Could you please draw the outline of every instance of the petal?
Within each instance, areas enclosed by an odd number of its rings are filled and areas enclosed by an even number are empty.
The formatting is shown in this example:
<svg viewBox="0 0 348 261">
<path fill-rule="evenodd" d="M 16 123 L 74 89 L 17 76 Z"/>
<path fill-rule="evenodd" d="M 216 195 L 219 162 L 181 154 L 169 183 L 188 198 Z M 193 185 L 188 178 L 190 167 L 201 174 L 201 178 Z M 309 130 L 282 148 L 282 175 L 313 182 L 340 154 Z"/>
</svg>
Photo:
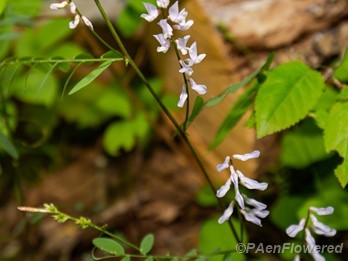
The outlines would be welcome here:
<svg viewBox="0 0 348 261">
<path fill-rule="evenodd" d="M 170 39 L 172 35 L 173 37 L 173 31 L 172 27 L 168 24 L 167 19 L 161 19 L 158 23 L 158 24 L 162 29 L 164 37 L 164 38 L 169 39 Z"/>
<path fill-rule="evenodd" d="M 157 47 L 157 52 L 161 52 L 166 53 L 170 47 L 170 41 L 167 39 L 165 39 L 163 34 L 156 34 L 158 35 L 153 35 L 155 39 L 159 42 L 161 46 L 159 47 Z"/>
<path fill-rule="evenodd" d="M 180 73 L 184 73 L 189 76 L 191 76 L 193 73 L 193 69 L 183 61 L 181 60 L 179 60 L 180 66 L 181 64 L 181 69 L 179 71 Z"/>
<path fill-rule="evenodd" d="M 286 230 L 286 232 L 288 236 L 293 238 L 296 237 L 297 234 L 304 229 L 304 226 L 306 221 L 305 219 L 301 219 L 298 225 L 290 225 Z"/>
<path fill-rule="evenodd" d="M 229 190 L 231 185 L 231 179 L 229 178 L 223 186 L 217 191 L 216 196 L 220 198 L 224 197 Z"/>
<path fill-rule="evenodd" d="M 258 210 L 263 210 L 267 208 L 267 205 L 254 199 L 250 198 L 246 197 L 248 196 L 243 195 L 246 203 L 249 205 L 253 206 L 254 207 Z"/>
<path fill-rule="evenodd" d="M 317 248 L 316 243 L 314 238 L 310 232 L 310 231 L 307 227 L 305 230 L 305 235 L 306 235 L 305 239 L 307 243 L 310 247 L 309 249 L 310 251 L 309 253 L 311 254 L 315 261 L 323 261 L 326 259 L 321 255 L 319 254 Z"/>
<path fill-rule="evenodd" d="M 267 210 L 263 210 L 253 209 L 252 211 L 254 214 L 255 215 L 261 218 L 264 218 L 268 216 L 270 212 Z"/>
<path fill-rule="evenodd" d="M 318 220 L 315 216 L 311 214 L 310 217 L 312 221 L 313 225 L 313 227 L 312 227 L 314 232 L 319 235 L 324 235 L 330 237 L 335 236 L 337 231 L 334 229 L 318 221 Z"/>
<path fill-rule="evenodd" d="M 80 17 L 79 15 L 75 15 L 74 20 L 70 22 L 69 23 L 69 28 L 71 29 L 75 29 L 78 25 L 80 21 Z"/>
<path fill-rule="evenodd" d="M 193 25 L 194 21 L 192 20 L 188 20 L 187 23 L 184 19 L 183 21 L 178 24 L 179 25 L 174 25 L 173 28 L 175 28 L 175 29 L 184 31 L 187 30 Z"/>
<path fill-rule="evenodd" d="M 187 50 L 188 48 L 186 46 L 188 41 L 190 37 L 190 35 L 187 35 L 182 38 L 179 38 L 175 40 L 175 41 L 177 45 L 178 51 L 179 49 L 181 53 L 183 54 L 181 55 L 186 55 L 188 51 Z"/>
<path fill-rule="evenodd" d="M 224 211 L 223 215 L 219 218 L 218 223 L 221 224 L 229 219 L 233 213 L 234 202 L 232 201 L 229 205 L 227 209 Z"/>
<path fill-rule="evenodd" d="M 259 226 L 262 227 L 261 220 L 261 219 L 254 215 L 249 209 L 244 209 L 246 210 L 241 210 L 241 212 L 244 216 L 246 220 Z"/>
<path fill-rule="evenodd" d="M 76 9 L 77 9 L 76 5 L 72 2 L 71 1 L 69 5 L 70 11 L 72 14 L 76 14 Z"/>
<path fill-rule="evenodd" d="M 146 9 L 148 14 L 143 14 L 140 16 L 149 22 L 151 22 L 156 19 L 159 15 L 159 11 L 156 6 L 150 3 L 143 3 Z"/>
<path fill-rule="evenodd" d="M 68 4 L 68 2 L 66 1 L 65 1 L 58 3 L 54 3 L 50 4 L 50 9 L 55 10 L 61 9 L 65 8 Z"/>
<path fill-rule="evenodd" d="M 226 160 L 222 163 L 217 165 L 217 171 L 221 172 L 223 170 L 228 168 L 229 166 L 230 161 L 230 157 L 228 156 L 224 159 Z"/>
<path fill-rule="evenodd" d="M 83 20 L 86 26 L 93 30 L 93 25 L 89 19 L 84 16 L 82 16 L 82 20 Z"/>
<path fill-rule="evenodd" d="M 194 80 L 190 78 L 189 81 L 190 79 L 191 88 L 197 92 L 197 93 L 201 95 L 206 94 L 207 90 L 207 87 L 204 85 L 197 84 Z"/>
<path fill-rule="evenodd" d="M 187 95 L 185 84 L 182 88 L 182 92 L 181 92 L 179 100 L 177 104 L 177 106 L 182 108 L 183 107 L 188 96 L 188 93 Z"/>
<path fill-rule="evenodd" d="M 269 185 L 265 182 L 260 183 L 255 180 L 249 178 L 245 176 L 238 170 L 237 169 L 237 173 L 241 182 L 246 188 L 250 189 L 265 190 L 268 186 Z"/>
<path fill-rule="evenodd" d="M 241 209 L 244 209 L 245 207 L 243 196 L 241 195 L 238 188 L 236 190 L 236 186 L 235 189 L 235 199 L 238 203 Z"/>
<path fill-rule="evenodd" d="M 169 4 L 170 0 L 157 0 L 157 3 L 158 7 L 163 8 L 167 8 Z"/>
<path fill-rule="evenodd" d="M 233 166 L 234 165 L 230 165 L 230 171 L 231 175 L 230 177 L 234 185 L 234 186 L 238 188 L 239 187 L 238 180 L 238 176 Z"/>
<path fill-rule="evenodd" d="M 330 215 L 334 212 L 334 208 L 332 206 L 328 206 L 330 207 L 322 208 L 310 207 L 309 209 L 314 212 L 318 215 Z"/>
<path fill-rule="evenodd" d="M 256 150 L 250 153 L 244 154 L 235 154 L 232 156 L 235 160 L 236 159 L 243 161 L 246 161 L 250 159 L 257 158 L 260 156 L 260 151 Z"/>
</svg>

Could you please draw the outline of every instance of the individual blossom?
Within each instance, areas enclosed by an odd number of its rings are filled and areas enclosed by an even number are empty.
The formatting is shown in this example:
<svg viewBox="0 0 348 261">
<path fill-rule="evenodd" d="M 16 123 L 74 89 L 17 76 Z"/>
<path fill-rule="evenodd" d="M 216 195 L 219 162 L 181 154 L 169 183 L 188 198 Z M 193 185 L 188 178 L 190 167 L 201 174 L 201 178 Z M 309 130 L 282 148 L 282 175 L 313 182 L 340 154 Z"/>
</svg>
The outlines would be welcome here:
<svg viewBox="0 0 348 261">
<path fill-rule="evenodd" d="M 183 20 L 178 24 L 173 26 L 174 28 L 178 30 L 185 31 L 189 29 L 190 29 L 190 27 L 195 23 L 193 22 L 195 21 L 191 20 L 186 21 L 185 19 Z"/>
<path fill-rule="evenodd" d="M 199 63 L 205 58 L 206 54 L 203 53 L 203 54 L 198 55 L 197 52 L 197 45 L 195 41 L 190 47 L 189 49 L 189 53 L 190 59 L 188 59 L 188 64 L 191 66 Z"/>
<path fill-rule="evenodd" d="M 173 30 L 172 28 L 168 23 L 167 19 L 161 19 L 158 23 L 158 24 L 162 29 L 164 37 L 164 38 L 169 39 L 173 36 Z"/>
<path fill-rule="evenodd" d="M 324 224 L 318 220 L 315 214 L 320 216 L 325 215 L 330 215 L 334 212 L 334 208 L 330 206 L 325 208 L 309 207 L 309 213 L 306 219 L 304 218 L 297 224 L 290 225 L 286 230 L 286 232 L 290 237 L 294 238 L 299 232 L 304 231 L 306 244 L 309 246 L 311 256 L 312 256 L 315 261 L 321 261 L 326 259 L 319 252 L 316 243 L 311 231 L 318 235 L 323 235 L 328 237 L 332 237 L 336 234 L 336 230 Z M 298 261 L 300 257 L 296 257 Z"/>
<path fill-rule="evenodd" d="M 233 213 L 234 202 L 237 202 L 240 209 L 240 211 L 246 220 L 262 227 L 261 218 L 265 218 L 269 215 L 269 211 L 267 209 L 267 205 L 254 199 L 250 198 L 244 194 L 240 194 L 239 186 L 240 184 L 244 186 L 249 189 L 264 190 L 267 188 L 268 184 L 264 182 L 260 183 L 256 181 L 246 177 L 241 171 L 235 169 L 231 161 L 231 157 L 227 156 L 224 162 L 217 165 L 217 170 L 220 172 L 225 169 L 229 168 L 230 172 L 230 177 L 222 187 L 217 191 L 216 196 L 220 198 L 224 197 L 230 189 L 233 183 L 234 196 L 234 200 L 230 204 L 218 221 L 220 224 L 228 220 Z M 232 156 L 232 158 L 246 160 L 259 157 L 260 154 L 259 151 L 252 151 L 254 152 L 242 155 L 237 154 Z"/>
<path fill-rule="evenodd" d="M 192 78 L 189 79 L 191 86 L 191 88 L 197 92 L 197 93 L 201 95 L 206 94 L 207 90 L 207 87 L 206 86 L 201 84 L 197 84 Z"/>
<path fill-rule="evenodd" d="M 145 19 L 146 21 L 151 22 L 155 20 L 159 15 L 160 13 L 156 6 L 150 3 L 143 3 L 148 13 L 146 14 L 141 14 L 141 17 Z"/>
<path fill-rule="evenodd" d="M 157 0 L 157 3 L 158 7 L 163 8 L 167 8 L 170 2 L 170 0 Z"/>
<path fill-rule="evenodd" d="M 188 97 L 188 95 L 186 91 L 186 88 L 185 83 L 182 88 L 182 91 L 180 95 L 179 100 L 177 104 L 177 106 L 182 108 L 184 106 L 185 102 Z"/>
<path fill-rule="evenodd" d="M 157 48 L 157 52 L 161 52 L 166 53 L 170 47 L 170 42 L 169 40 L 165 38 L 163 34 L 156 34 L 158 35 L 153 35 L 155 38 L 160 44 L 159 48 L 158 46 Z"/>
<path fill-rule="evenodd" d="M 169 15 L 168 17 L 172 22 L 180 24 L 181 23 L 185 20 L 188 14 L 188 13 L 185 9 L 185 8 L 179 12 L 179 8 L 178 1 L 176 1 L 169 9 Z"/>
<path fill-rule="evenodd" d="M 190 37 L 190 35 L 187 35 L 182 38 L 179 38 L 175 40 L 178 50 L 180 51 L 182 55 L 186 55 L 188 52 L 187 43 Z"/>
<path fill-rule="evenodd" d="M 63 9 L 64 8 L 68 6 L 70 4 L 66 1 L 65 1 L 58 3 L 54 3 L 50 4 L 50 9 L 55 10 Z"/>
<path fill-rule="evenodd" d="M 191 76 L 193 74 L 193 70 L 191 66 L 185 63 L 184 61 L 180 60 L 179 61 L 179 62 L 181 66 L 180 70 L 179 71 L 180 73 L 184 73 L 189 76 Z"/>
</svg>

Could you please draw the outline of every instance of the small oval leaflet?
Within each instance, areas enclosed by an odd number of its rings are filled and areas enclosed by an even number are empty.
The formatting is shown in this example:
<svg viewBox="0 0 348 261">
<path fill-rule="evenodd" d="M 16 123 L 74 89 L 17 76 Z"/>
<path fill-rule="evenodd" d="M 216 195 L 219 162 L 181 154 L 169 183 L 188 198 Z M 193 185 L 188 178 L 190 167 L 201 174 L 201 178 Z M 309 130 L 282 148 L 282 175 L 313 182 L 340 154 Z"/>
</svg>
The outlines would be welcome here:
<svg viewBox="0 0 348 261">
<path fill-rule="evenodd" d="M 154 242 L 154 235 L 152 234 L 147 234 L 142 240 L 140 244 L 140 252 L 144 255 L 145 255 L 150 252 L 153 246 Z"/>
<path fill-rule="evenodd" d="M 114 255 L 117 256 L 121 256 L 125 254 L 124 248 L 118 243 L 116 241 L 109 238 L 95 238 L 93 241 L 93 245 L 98 248 L 104 251 Z"/>
</svg>

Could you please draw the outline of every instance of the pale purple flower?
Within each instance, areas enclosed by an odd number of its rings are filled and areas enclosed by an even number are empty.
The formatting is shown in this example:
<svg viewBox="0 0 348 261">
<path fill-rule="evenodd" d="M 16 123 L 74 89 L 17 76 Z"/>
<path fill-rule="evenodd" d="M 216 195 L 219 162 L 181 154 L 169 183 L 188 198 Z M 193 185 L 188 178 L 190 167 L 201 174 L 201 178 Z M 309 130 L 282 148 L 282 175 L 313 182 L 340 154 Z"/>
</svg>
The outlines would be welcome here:
<svg viewBox="0 0 348 261">
<path fill-rule="evenodd" d="M 173 36 L 173 30 L 172 28 L 168 23 L 167 19 L 161 19 L 158 23 L 158 24 L 162 29 L 164 37 L 164 38 L 169 39 Z"/>
<path fill-rule="evenodd" d="M 321 255 L 319 254 L 314 237 L 313 237 L 308 228 L 306 228 L 305 231 L 305 239 L 310 248 L 310 252 L 309 252 L 312 256 L 315 261 L 325 261 L 325 258 Z"/>
<path fill-rule="evenodd" d="M 80 21 L 80 17 L 79 15 L 75 15 L 74 20 L 70 22 L 69 23 L 69 28 L 71 29 L 75 29 L 78 25 Z"/>
<path fill-rule="evenodd" d="M 245 195 L 243 195 L 245 201 L 248 205 L 252 206 L 257 209 L 259 210 L 263 210 L 267 208 L 267 205 L 254 199 L 250 198 L 249 198 Z"/>
<path fill-rule="evenodd" d="M 323 208 L 310 207 L 309 209 L 314 212 L 318 215 L 330 215 L 334 212 L 334 208 L 330 206 L 329 207 Z"/>
<path fill-rule="evenodd" d="M 89 19 L 84 16 L 81 17 L 86 26 L 92 29 L 93 31 L 93 25 Z"/>
<path fill-rule="evenodd" d="M 156 34 L 158 35 L 153 35 L 155 38 L 160 44 L 159 48 L 158 46 L 157 48 L 157 52 L 161 52 L 166 53 L 170 47 L 170 42 L 169 40 L 165 38 L 163 34 Z"/>
<path fill-rule="evenodd" d="M 188 52 L 187 43 L 190 37 L 190 35 L 187 35 L 182 38 L 179 38 L 175 40 L 175 41 L 177 45 L 178 50 L 180 51 L 182 55 L 186 55 Z"/>
<path fill-rule="evenodd" d="M 182 108 L 184 106 L 185 102 L 188 97 L 188 94 L 187 94 L 185 85 L 183 85 L 181 94 L 180 95 L 179 102 L 178 100 L 177 106 Z"/>
<path fill-rule="evenodd" d="M 286 230 L 286 232 L 288 236 L 293 238 L 296 237 L 297 234 L 304 229 L 304 226 L 306 222 L 306 219 L 302 218 L 304 219 L 301 219 L 298 225 L 294 224 L 289 226 Z"/>
<path fill-rule="evenodd" d="M 76 5 L 72 2 L 71 1 L 69 5 L 70 11 L 72 14 L 76 14 L 76 9 L 77 9 Z"/>
<path fill-rule="evenodd" d="M 232 182 L 230 178 L 229 178 L 223 186 L 221 186 L 221 188 L 217 191 L 216 196 L 220 198 L 224 197 L 229 190 Z"/>
<path fill-rule="evenodd" d="M 157 6 L 161 8 L 167 8 L 170 2 L 170 0 L 157 0 Z"/>
<path fill-rule="evenodd" d="M 194 21 L 192 20 L 185 21 L 185 19 L 180 22 L 180 23 L 173 26 L 174 28 L 175 29 L 184 31 L 187 30 L 193 25 Z"/>
<path fill-rule="evenodd" d="M 268 216 L 269 215 L 269 211 L 265 210 L 260 210 L 256 209 L 244 208 L 246 209 L 242 209 L 241 212 L 245 218 L 246 220 L 259 226 L 262 227 L 261 220 L 261 218 L 264 218 Z"/>
<path fill-rule="evenodd" d="M 155 20 L 159 15 L 160 13 L 156 6 L 150 3 L 143 3 L 147 11 L 147 14 L 141 14 L 141 17 L 145 19 L 146 21 L 151 22 Z"/>
<path fill-rule="evenodd" d="M 68 1 L 64 1 L 59 3 L 54 3 L 50 4 L 50 9 L 55 10 L 57 10 L 65 8 L 69 4 Z"/>
<path fill-rule="evenodd" d="M 185 19 L 188 14 L 188 13 L 184 8 L 183 10 L 179 12 L 179 8 L 178 1 L 176 1 L 169 9 L 169 18 L 172 22 L 180 24 L 183 21 L 185 21 Z"/>
<path fill-rule="evenodd" d="M 188 79 L 190 80 L 191 88 L 197 92 L 198 94 L 202 95 L 207 93 L 207 87 L 205 85 L 197 84 L 192 78 Z"/>
<path fill-rule="evenodd" d="M 232 156 L 235 160 L 236 159 L 243 161 L 246 161 L 250 159 L 258 158 L 260 155 L 260 151 L 256 150 L 250 153 L 244 154 L 235 154 Z"/>
<path fill-rule="evenodd" d="M 265 182 L 260 183 L 257 181 L 249 178 L 245 176 L 238 170 L 237 169 L 237 173 L 239 178 L 241 182 L 245 187 L 249 189 L 264 190 L 268 187 L 268 184 Z"/>
<path fill-rule="evenodd" d="M 222 163 L 217 165 L 217 170 L 220 172 L 225 169 L 229 168 L 230 158 L 228 155 L 225 159 L 226 160 Z"/>
<path fill-rule="evenodd" d="M 191 76 L 193 74 L 193 70 L 191 66 L 187 65 L 184 61 L 180 60 L 179 59 L 180 66 L 181 64 L 181 69 L 179 71 L 180 73 L 184 73 L 189 76 Z"/>
<path fill-rule="evenodd" d="M 234 202 L 232 201 L 226 209 L 221 217 L 219 218 L 218 223 L 221 224 L 229 219 L 233 213 Z"/>
<path fill-rule="evenodd" d="M 191 67 L 193 64 L 197 64 L 199 63 L 205 58 L 206 54 L 202 54 L 198 55 L 197 52 L 197 45 L 195 41 L 190 47 L 189 49 L 189 53 L 190 59 L 188 59 L 188 63 Z"/>
<path fill-rule="evenodd" d="M 318 219 L 312 214 L 310 214 L 310 217 L 312 221 L 313 226 L 312 227 L 313 231 L 317 234 L 319 235 L 323 235 L 329 237 L 335 236 L 336 234 L 336 230 L 318 221 Z"/>
</svg>

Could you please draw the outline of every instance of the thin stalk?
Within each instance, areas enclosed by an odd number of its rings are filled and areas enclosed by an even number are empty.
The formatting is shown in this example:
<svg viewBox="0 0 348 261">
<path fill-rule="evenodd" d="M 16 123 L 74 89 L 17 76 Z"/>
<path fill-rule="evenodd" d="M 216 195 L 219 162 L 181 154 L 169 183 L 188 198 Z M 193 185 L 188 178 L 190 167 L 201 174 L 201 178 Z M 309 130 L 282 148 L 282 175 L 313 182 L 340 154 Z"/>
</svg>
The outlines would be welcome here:
<svg viewBox="0 0 348 261">
<path fill-rule="evenodd" d="M 182 138 L 189 148 L 199 167 L 204 176 L 208 183 L 210 188 L 215 195 L 216 190 L 198 154 L 189 140 L 185 132 L 180 126 L 164 104 L 163 104 L 161 100 L 143 74 L 130 56 L 119 36 L 112 24 L 106 13 L 99 0 L 94 0 L 95 3 L 106 23 L 106 24 L 110 31 L 114 39 L 120 48 L 121 52 L 124 56 L 125 60 L 135 71 L 138 76 L 143 82 L 160 107 L 175 127 L 179 134 Z M 232 232 L 238 243 L 242 243 L 241 242 L 231 221 L 229 219 L 228 223 L 230 227 Z M 217 197 L 218 206 L 219 204 L 220 209 L 224 209 L 222 202 Z"/>
</svg>

